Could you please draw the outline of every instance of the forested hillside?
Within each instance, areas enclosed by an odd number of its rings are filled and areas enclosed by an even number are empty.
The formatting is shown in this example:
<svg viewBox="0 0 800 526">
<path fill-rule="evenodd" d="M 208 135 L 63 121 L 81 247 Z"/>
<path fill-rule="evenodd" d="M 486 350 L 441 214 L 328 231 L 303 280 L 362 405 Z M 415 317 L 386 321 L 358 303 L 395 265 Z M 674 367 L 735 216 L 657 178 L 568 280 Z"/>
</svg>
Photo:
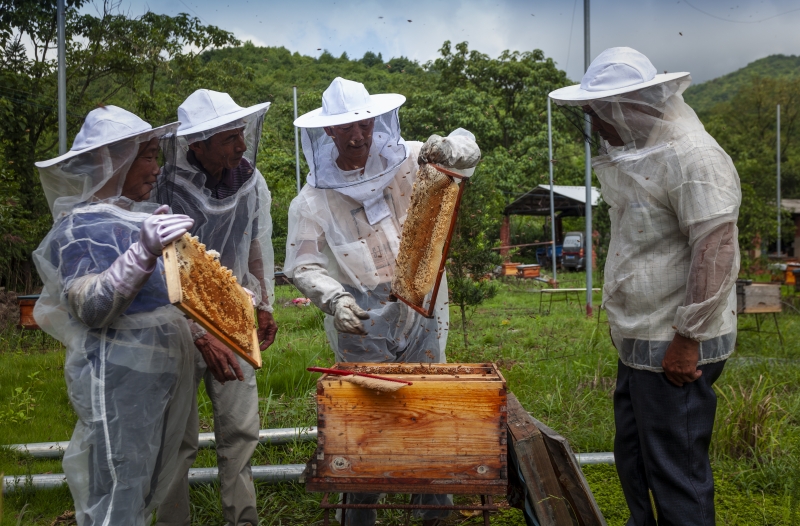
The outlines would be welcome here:
<svg viewBox="0 0 800 526">
<path fill-rule="evenodd" d="M 477 220 L 461 222 L 470 228 L 464 233 L 476 239 L 485 233 L 490 245 L 497 237 L 503 204 L 545 180 L 548 174 L 546 96 L 550 90 L 572 83 L 541 50 L 505 52 L 494 58 L 460 44 L 443 43 L 437 60 L 422 65 L 402 57 L 389 59 L 369 53 L 360 58 L 336 57 L 324 52 L 317 58 L 302 56 L 282 48 L 262 48 L 237 41 L 236 36 L 186 15 L 172 17 L 150 13 L 136 19 L 112 10 L 93 15 L 78 13 L 83 0 L 69 1 L 67 8 L 67 30 L 70 40 L 67 50 L 67 86 L 69 141 L 70 145 L 86 113 L 101 104 L 115 104 L 129 109 L 155 125 L 175 120 L 177 107 L 195 89 L 206 88 L 229 92 L 241 106 L 266 101 L 273 103 L 266 117 L 257 163 L 273 192 L 274 241 L 278 263 L 282 261 L 289 203 L 296 193 L 292 96 L 292 85 L 298 86 L 300 114 L 320 106 L 322 92 L 336 75 L 363 82 L 372 93 L 397 92 L 408 98 L 399 115 L 406 140 L 424 140 L 433 133 L 446 134 L 460 126 L 475 132 L 484 157 L 475 178 Z M 29 256 L 53 223 L 33 163 L 57 155 L 55 32 L 55 3 L 27 0 L 16 4 L 14 16 L 0 17 L 0 80 L 0 176 L 0 286 L 22 291 L 35 290 L 37 279 Z M 556 180 L 560 185 L 582 182 L 582 146 L 579 132 L 557 111 L 554 117 L 554 143 L 558 160 Z M 28 53 L 26 40 L 32 40 L 39 53 Z M 305 162 L 301 159 L 303 182 L 306 174 Z"/>
<path fill-rule="evenodd" d="M 790 55 L 773 55 L 757 60 L 738 70 L 722 76 L 690 87 L 685 94 L 685 99 L 698 113 L 703 114 L 717 104 L 731 100 L 742 87 L 749 83 L 753 77 L 774 78 L 783 78 L 788 79 L 800 77 L 800 56 Z"/>
<path fill-rule="evenodd" d="M 363 57 L 333 56 L 325 51 L 316 59 L 279 47 L 264 48 L 240 42 L 235 35 L 184 14 L 174 17 L 149 13 L 134 19 L 106 4 L 107 12 L 79 14 L 84 0 L 67 1 L 67 88 L 69 144 L 87 112 L 101 104 L 115 104 L 135 112 L 155 126 L 176 120 L 177 106 L 198 87 L 228 92 L 242 106 L 270 100 L 257 162 L 273 193 L 274 242 L 277 262 L 283 261 L 289 201 L 296 195 L 292 87 L 297 85 L 300 114 L 320 106 L 322 92 L 337 75 L 364 83 L 371 93 L 396 92 L 408 97 L 399 114 L 405 140 L 424 140 L 434 133 L 443 135 L 461 126 L 474 132 L 484 155 L 473 182 L 478 199 L 462 215 L 465 239 L 483 239 L 487 246 L 497 242 L 503 205 L 548 178 L 546 95 L 549 91 L 572 83 L 541 50 L 508 50 L 493 58 L 462 43 L 443 42 L 437 59 L 423 65 L 403 57 L 387 58 L 368 52 Z M 57 155 L 55 32 L 55 1 L 23 0 L 0 18 L 0 287 L 23 291 L 34 291 L 38 280 L 29 256 L 53 223 L 33 163 Z M 800 56 L 769 56 L 725 77 L 690 88 L 685 98 L 696 107 L 707 128 L 733 158 L 741 177 L 744 198 L 739 227 L 742 247 L 775 242 L 775 104 L 782 104 L 782 160 L 784 197 L 800 197 L 800 111 L 800 78 L 797 74 Z M 583 184 L 583 148 L 581 135 L 558 109 L 553 112 L 556 184 Z M 304 183 L 307 168 L 301 155 L 301 170 Z M 786 241 L 793 232 L 787 215 Z M 547 234 L 538 229 L 532 240 Z"/>
</svg>

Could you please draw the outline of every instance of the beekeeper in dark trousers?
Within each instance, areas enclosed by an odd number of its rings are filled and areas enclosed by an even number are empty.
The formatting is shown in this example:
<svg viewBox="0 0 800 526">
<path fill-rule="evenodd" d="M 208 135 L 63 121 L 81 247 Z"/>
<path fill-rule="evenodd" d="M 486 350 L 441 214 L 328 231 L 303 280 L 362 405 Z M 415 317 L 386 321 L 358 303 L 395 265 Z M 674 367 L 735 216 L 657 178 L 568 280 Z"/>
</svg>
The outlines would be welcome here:
<svg viewBox="0 0 800 526">
<path fill-rule="evenodd" d="M 336 78 L 323 94 L 321 107 L 298 118 L 294 124 L 302 129 L 303 150 L 310 169 L 306 184 L 290 206 L 285 271 L 297 288 L 325 313 L 325 329 L 337 361 L 390 363 L 399 362 L 444 363 L 449 318 L 446 280 L 442 284 L 437 298 L 434 318 L 427 319 L 400 302 L 388 301 L 403 225 L 406 219 L 419 162 L 434 162 L 471 172 L 480 159 L 480 151 L 471 133 L 459 128 L 445 139 L 434 134 L 425 144 L 404 141 L 400 134 L 398 111 L 406 97 L 396 94 L 370 95 L 361 83 Z M 348 525 L 373 525 L 377 519 L 375 510 L 349 510 L 346 514 Z M 436 524 L 449 513 L 438 509 L 414 512 L 426 526 Z M 425 504 L 452 504 L 451 496 L 444 495 L 416 495 L 415 502 Z M 348 503 L 378 503 L 380 494 L 348 494 Z"/>
<path fill-rule="evenodd" d="M 256 167 L 256 158 L 264 117 L 270 104 L 264 103 L 245 108 L 236 104 L 228 94 L 200 88 L 188 97 L 178 109 L 179 126 L 175 164 L 166 166 L 165 190 L 159 193 L 173 209 L 194 219 L 194 227 L 190 230 L 208 249 L 218 251 L 221 264 L 231 270 L 239 283 L 253 294 L 257 308 L 258 334 L 261 350 L 265 350 L 274 340 L 277 328 L 272 315 L 274 298 L 274 261 L 272 244 L 271 195 L 264 178 Z M 195 356 L 195 381 L 203 380 L 213 408 L 217 462 L 219 470 L 223 516 L 228 526 L 258 525 L 255 489 L 252 478 L 250 460 L 257 445 L 260 425 L 255 369 L 196 324 L 192 324 L 192 333 L 198 352 Z M 196 402 L 181 449 L 182 474 L 175 481 L 165 502 L 158 510 L 158 524 L 168 526 L 190 525 L 188 472 L 197 453 L 199 421 Z"/>
<path fill-rule="evenodd" d="M 648 490 L 652 492 L 659 525 L 715 526 L 714 485 L 708 452 L 717 407 L 713 386 L 733 350 L 736 338 L 735 283 L 740 265 L 736 223 L 741 199 L 739 178 L 731 159 L 704 128 L 694 112 L 683 100 L 682 94 L 692 81 L 689 73 L 660 74 L 645 56 L 630 48 L 610 48 L 594 59 L 579 85 L 559 89 L 549 94 L 557 104 L 583 108 L 602 139 L 600 153 L 591 163 L 600 181 L 603 198 L 610 206 L 611 236 L 603 292 L 603 307 L 607 312 L 613 342 L 619 353 L 618 376 L 614 397 L 616 465 L 631 515 L 628 526 L 656 525 Z"/>
</svg>

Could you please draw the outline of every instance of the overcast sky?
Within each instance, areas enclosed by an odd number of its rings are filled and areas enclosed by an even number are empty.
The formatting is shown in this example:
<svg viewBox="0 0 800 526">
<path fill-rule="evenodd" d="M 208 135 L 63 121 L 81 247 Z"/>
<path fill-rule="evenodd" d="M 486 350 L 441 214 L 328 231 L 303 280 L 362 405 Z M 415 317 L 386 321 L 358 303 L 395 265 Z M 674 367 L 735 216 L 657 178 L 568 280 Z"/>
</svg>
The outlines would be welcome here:
<svg viewBox="0 0 800 526">
<path fill-rule="evenodd" d="M 385 59 L 401 55 L 423 62 L 436 58 L 442 43 L 468 41 L 470 47 L 494 57 L 506 49 L 523 51 L 539 48 L 574 80 L 579 80 L 583 72 L 583 0 L 534 1 L 502 0 L 474 0 L 452 1 L 430 0 L 383 1 L 303 0 L 266 1 L 250 0 L 123 0 L 122 7 L 132 15 L 140 15 L 148 9 L 170 15 L 185 12 L 234 33 L 241 40 L 251 40 L 255 45 L 282 46 L 306 55 L 317 56 L 325 49 L 337 56 L 346 51 L 351 58 L 360 58 L 366 51 L 381 52 Z M 800 54 L 800 0 L 591 0 L 591 52 L 592 58 L 608 47 L 630 46 L 646 54 L 659 71 L 690 71 L 696 83 L 736 70 L 757 59 L 773 54 Z"/>
</svg>

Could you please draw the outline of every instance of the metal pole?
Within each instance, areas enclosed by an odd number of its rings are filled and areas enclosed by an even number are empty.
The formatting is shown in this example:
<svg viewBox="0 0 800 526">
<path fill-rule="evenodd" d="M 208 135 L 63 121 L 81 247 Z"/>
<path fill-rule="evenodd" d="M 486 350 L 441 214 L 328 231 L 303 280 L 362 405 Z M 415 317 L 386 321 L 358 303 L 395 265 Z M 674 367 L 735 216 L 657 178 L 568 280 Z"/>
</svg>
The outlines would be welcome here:
<svg viewBox="0 0 800 526">
<path fill-rule="evenodd" d="M 592 248 L 592 192 L 591 145 L 588 139 L 585 143 L 585 179 L 586 193 L 585 216 L 586 221 L 585 248 L 586 290 L 586 310 L 587 316 L 592 316 L 593 309 L 592 296 L 593 281 Z M 584 0 L 584 52 L 585 72 L 590 64 L 590 0 Z M 585 114 L 585 133 L 587 138 L 591 136 L 592 129 L 590 117 Z"/>
<path fill-rule="evenodd" d="M 547 98 L 547 114 L 548 136 L 549 160 L 550 203 L 551 228 L 552 250 L 553 280 L 553 286 L 557 287 L 557 267 L 556 262 L 557 258 L 556 249 L 556 234 L 554 209 L 553 166 L 552 126 L 551 121 L 551 100 L 549 96 Z"/>
<path fill-rule="evenodd" d="M 65 0 L 58 0 L 57 5 L 57 41 L 58 63 L 58 123 L 59 145 L 59 156 L 67 152 L 67 131 L 66 108 L 66 71 L 65 42 L 66 38 L 65 31 Z"/>
<path fill-rule="evenodd" d="M 301 188 L 300 167 L 299 144 L 299 134 L 298 129 L 295 125 L 294 130 L 295 139 L 296 167 L 296 176 L 297 192 L 299 195 Z M 295 121 L 298 117 L 297 98 L 297 87 L 293 86 L 294 113 L 294 117 Z"/>
<path fill-rule="evenodd" d="M 781 146 L 780 123 L 780 103 L 777 106 L 777 146 L 776 150 L 777 168 L 777 250 L 776 252 L 779 257 L 781 254 L 781 158 Z"/>
</svg>

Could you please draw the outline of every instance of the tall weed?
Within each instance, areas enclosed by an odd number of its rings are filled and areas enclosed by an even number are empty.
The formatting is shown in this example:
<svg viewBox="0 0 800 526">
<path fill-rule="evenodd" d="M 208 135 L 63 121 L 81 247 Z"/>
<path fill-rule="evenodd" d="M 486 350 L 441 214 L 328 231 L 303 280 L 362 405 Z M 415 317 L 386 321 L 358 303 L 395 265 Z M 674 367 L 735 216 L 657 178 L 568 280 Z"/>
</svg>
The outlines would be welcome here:
<svg viewBox="0 0 800 526">
<path fill-rule="evenodd" d="M 780 449 L 780 436 L 788 414 L 778 406 L 774 388 L 761 374 L 756 384 L 750 387 L 728 385 L 723 387 L 713 386 L 723 402 L 715 423 L 715 435 L 712 444 L 716 454 L 737 460 L 750 460 L 759 464 L 765 463 L 776 457 Z"/>
</svg>

